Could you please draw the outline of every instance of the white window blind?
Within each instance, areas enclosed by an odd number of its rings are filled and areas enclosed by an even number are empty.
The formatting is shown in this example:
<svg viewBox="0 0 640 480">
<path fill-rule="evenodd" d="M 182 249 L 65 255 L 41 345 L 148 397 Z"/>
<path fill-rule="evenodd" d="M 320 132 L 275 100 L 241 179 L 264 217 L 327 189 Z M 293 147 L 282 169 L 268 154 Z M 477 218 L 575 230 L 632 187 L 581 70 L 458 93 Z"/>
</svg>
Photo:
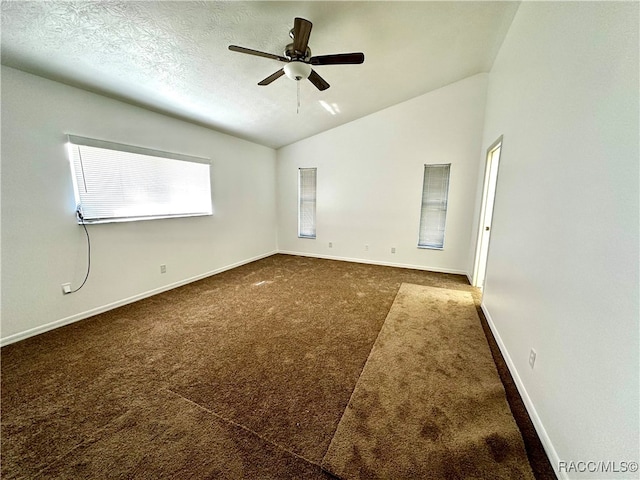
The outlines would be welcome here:
<svg viewBox="0 0 640 480">
<path fill-rule="evenodd" d="M 101 223 L 177 217 L 212 215 L 209 160 L 196 157 L 158 151 L 69 135 L 68 146 L 76 201 L 80 208 L 86 223 Z"/>
<path fill-rule="evenodd" d="M 424 174 L 420 225 L 418 246 L 423 248 L 442 249 L 444 245 L 444 239 L 448 197 L 448 193 L 450 172 L 450 164 L 442 164 L 440 165 L 424 165 Z"/>
<path fill-rule="evenodd" d="M 299 168 L 298 223 L 298 236 L 301 238 L 316 238 L 316 186 L 317 168 Z"/>
</svg>

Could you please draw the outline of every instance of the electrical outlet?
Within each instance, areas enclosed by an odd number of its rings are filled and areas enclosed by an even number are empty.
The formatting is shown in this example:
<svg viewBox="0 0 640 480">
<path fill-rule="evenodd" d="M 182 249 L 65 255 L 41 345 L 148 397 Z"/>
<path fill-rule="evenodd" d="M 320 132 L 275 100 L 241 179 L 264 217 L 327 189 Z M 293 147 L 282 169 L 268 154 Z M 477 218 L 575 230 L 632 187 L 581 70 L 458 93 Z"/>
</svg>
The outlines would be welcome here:
<svg viewBox="0 0 640 480">
<path fill-rule="evenodd" d="M 160 266 L 160 273 L 162 274 L 166 273 L 166 266 L 167 265 L 163 264 L 161 265 Z"/>
<path fill-rule="evenodd" d="M 529 363 L 531 370 L 532 368 L 533 370 L 536 359 L 537 354 L 535 350 L 533 349 L 531 349 L 529 356 Z"/>
<path fill-rule="evenodd" d="M 394 254 L 396 253 L 396 248 L 394 247 L 391 248 L 391 253 Z"/>
<path fill-rule="evenodd" d="M 332 248 L 333 247 L 333 243 L 331 242 L 328 243 L 329 248 Z"/>
<path fill-rule="evenodd" d="M 70 294 L 71 292 L 71 284 L 69 283 L 65 283 L 61 285 L 63 293 L 64 294 Z"/>
</svg>

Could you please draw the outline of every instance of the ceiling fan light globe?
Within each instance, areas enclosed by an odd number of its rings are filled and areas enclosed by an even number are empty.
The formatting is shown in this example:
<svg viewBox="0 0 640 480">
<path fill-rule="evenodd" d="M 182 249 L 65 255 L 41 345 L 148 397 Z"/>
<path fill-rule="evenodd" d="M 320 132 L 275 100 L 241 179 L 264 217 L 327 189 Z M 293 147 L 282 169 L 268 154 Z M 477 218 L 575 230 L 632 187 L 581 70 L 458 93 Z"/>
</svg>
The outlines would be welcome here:
<svg viewBox="0 0 640 480">
<path fill-rule="evenodd" d="M 287 77 L 293 80 L 298 81 L 308 78 L 311 72 L 311 67 L 309 64 L 299 61 L 291 61 L 284 66 L 284 71 Z"/>
</svg>

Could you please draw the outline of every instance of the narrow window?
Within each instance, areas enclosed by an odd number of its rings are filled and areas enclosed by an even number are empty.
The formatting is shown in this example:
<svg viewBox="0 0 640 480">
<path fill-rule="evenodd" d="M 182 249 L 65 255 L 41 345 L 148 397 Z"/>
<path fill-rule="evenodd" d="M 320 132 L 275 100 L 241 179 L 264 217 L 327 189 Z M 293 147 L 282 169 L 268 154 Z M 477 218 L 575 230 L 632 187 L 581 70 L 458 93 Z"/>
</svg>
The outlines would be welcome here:
<svg viewBox="0 0 640 480">
<path fill-rule="evenodd" d="M 69 135 L 68 145 L 76 202 L 82 213 L 84 223 L 102 223 L 178 217 L 212 215 L 209 160 L 79 137 Z"/>
<path fill-rule="evenodd" d="M 447 208 L 450 168 L 450 164 L 441 164 L 439 165 L 425 165 L 424 172 L 420 225 L 418 246 L 422 248 L 439 249 L 443 249 L 444 243 L 445 225 Z"/>
<path fill-rule="evenodd" d="M 316 238 L 316 184 L 317 168 L 299 168 L 298 203 L 298 236 L 301 238 Z"/>
</svg>

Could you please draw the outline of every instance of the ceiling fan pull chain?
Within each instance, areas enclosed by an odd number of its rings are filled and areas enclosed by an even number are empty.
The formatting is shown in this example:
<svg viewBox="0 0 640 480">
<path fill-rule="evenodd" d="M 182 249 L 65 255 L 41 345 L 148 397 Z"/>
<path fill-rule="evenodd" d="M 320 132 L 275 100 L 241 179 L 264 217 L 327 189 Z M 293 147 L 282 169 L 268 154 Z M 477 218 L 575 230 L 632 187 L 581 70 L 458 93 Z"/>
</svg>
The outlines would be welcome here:
<svg viewBox="0 0 640 480">
<path fill-rule="evenodd" d="M 300 81 L 296 81 L 297 87 L 297 112 L 295 113 L 299 114 L 300 106 Z"/>
</svg>

